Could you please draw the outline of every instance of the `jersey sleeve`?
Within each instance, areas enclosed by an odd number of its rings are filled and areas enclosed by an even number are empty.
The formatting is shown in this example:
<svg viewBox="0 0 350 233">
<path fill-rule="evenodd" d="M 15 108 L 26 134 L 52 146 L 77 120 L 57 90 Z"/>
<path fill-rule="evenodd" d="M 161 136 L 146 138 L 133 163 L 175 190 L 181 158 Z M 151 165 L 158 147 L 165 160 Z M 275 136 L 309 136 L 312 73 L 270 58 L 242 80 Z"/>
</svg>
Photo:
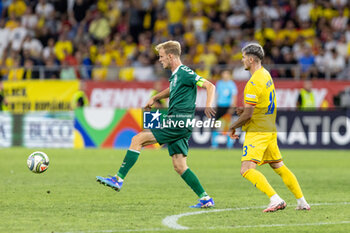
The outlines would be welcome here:
<svg viewBox="0 0 350 233">
<path fill-rule="evenodd" d="M 201 86 L 203 85 L 204 79 L 198 75 L 192 70 L 189 68 L 185 66 L 183 66 L 179 68 L 183 70 L 184 78 L 183 76 L 183 81 L 185 85 L 192 86 L 196 85 Z"/>
<path fill-rule="evenodd" d="M 250 104 L 252 105 L 256 105 L 258 102 L 259 94 L 257 86 L 253 82 L 249 81 L 246 86 L 244 94 L 244 103 Z"/>
</svg>

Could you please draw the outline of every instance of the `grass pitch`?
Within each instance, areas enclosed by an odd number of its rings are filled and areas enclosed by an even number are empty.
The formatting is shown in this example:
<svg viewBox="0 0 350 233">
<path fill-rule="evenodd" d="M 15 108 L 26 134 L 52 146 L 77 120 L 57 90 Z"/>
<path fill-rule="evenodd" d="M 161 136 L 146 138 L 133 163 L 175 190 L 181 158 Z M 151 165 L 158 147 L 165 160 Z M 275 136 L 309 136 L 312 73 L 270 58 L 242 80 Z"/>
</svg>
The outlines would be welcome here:
<svg viewBox="0 0 350 233">
<path fill-rule="evenodd" d="M 0 232 L 69 232 L 73 233 L 86 232 L 240 232 L 350 232 L 350 151 L 324 150 L 282 150 L 285 162 L 298 178 L 306 198 L 311 205 L 311 211 L 294 211 L 296 201 L 278 176 L 266 164 L 258 169 L 264 173 L 271 184 L 288 205 L 285 210 L 272 213 L 262 213 L 263 206 L 268 205 L 269 199 L 239 174 L 241 150 L 205 150 L 191 149 L 188 164 L 197 175 L 205 189 L 215 200 L 217 206 L 208 212 L 179 218 L 177 224 L 190 228 L 186 230 L 174 230 L 162 224 L 162 220 L 168 216 L 201 211 L 187 208 L 197 202 L 197 197 L 192 191 L 174 171 L 167 150 L 143 150 L 138 161 L 127 176 L 122 191 L 118 193 L 111 189 L 101 185 L 94 180 L 96 175 L 103 176 L 116 173 L 125 155 L 125 150 L 90 149 L 81 150 L 65 149 L 42 149 L 50 158 L 50 167 L 44 174 L 33 174 L 26 166 L 26 159 L 34 149 L 13 148 L 0 150 Z"/>
</svg>

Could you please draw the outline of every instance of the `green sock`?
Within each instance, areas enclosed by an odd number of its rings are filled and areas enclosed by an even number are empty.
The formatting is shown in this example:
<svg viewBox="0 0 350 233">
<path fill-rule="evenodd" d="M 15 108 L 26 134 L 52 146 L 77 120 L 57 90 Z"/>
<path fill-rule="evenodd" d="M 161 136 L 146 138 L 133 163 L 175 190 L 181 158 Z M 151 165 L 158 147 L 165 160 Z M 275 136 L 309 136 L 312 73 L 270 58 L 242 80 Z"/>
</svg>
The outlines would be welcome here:
<svg viewBox="0 0 350 233">
<path fill-rule="evenodd" d="M 133 166 L 137 160 L 139 156 L 140 152 L 132 150 L 129 149 L 127 152 L 122 164 L 117 174 L 117 176 L 123 179 L 124 179 L 128 172 Z"/>
<path fill-rule="evenodd" d="M 200 198 L 204 197 L 209 195 L 205 192 L 196 175 L 188 168 L 181 176 L 183 179 L 192 189 L 199 197 Z"/>
</svg>

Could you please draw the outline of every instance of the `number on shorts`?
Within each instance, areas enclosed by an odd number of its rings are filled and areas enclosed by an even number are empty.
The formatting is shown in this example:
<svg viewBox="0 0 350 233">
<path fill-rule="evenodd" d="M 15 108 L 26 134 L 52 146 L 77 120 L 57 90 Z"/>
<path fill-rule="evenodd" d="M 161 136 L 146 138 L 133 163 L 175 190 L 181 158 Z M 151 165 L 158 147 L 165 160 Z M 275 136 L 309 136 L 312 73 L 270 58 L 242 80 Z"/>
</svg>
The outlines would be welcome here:
<svg viewBox="0 0 350 233">
<path fill-rule="evenodd" d="M 244 154 L 242 155 L 243 157 L 247 155 L 247 151 L 248 147 L 246 146 L 244 146 L 243 149 Z"/>
</svg>

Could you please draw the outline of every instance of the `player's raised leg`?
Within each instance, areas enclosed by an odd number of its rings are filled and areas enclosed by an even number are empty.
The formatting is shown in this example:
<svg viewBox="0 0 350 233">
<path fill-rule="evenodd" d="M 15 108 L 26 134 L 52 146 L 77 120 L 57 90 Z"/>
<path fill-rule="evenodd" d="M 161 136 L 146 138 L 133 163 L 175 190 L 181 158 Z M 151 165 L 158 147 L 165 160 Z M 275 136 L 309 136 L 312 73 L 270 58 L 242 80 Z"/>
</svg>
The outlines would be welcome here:
<svg viewBox="0 0 350 233">
<path fill-rule="evenodd" d="M 106 178 L 104 177 L 98 176 L 96 177 L 97 181 L 116 190 L 116 191 L 120 191 L 121 188 L 123 184 L 124 179 L 129 171 L 133 166 L 136 162 L 139 156 L 141 148 L 148 145 L 154 144 L 157 142 L 155 138 L 151 132 L 145 131 L 143 131 L 133 137 L 129 149 L 128 149 L 124 159 L 120 168 L 118 172 L 115 176 L 110 176 Z"/>
<path fill-rule="evenodd" d="M 266 178 L 262 173 L 255 169 L 256 168 L 256 164 L 254 162 L 250 161 L 242 161 L 241 168 L 241 175 L 252 183 L 254 184 L 254 186 L 267 195 L 270 199 L 270 203 L 266 209 L 262 211 L 265 212 L 272 212 L 283 209 L 287 206 L 286 205 L 285 201 L 279 197 L 279 196 L 269 183 Z"/>
<path fill-rule="evenodd" d="M 172 159 L 173 165 L 175 170 L 187 184 L 198 196 L 200 198 L 198 204 L 189 207 L 192 208 L 207 208 L 214 207 L 214 202 L 212 198 L 206 193 L 200 182 L 198 178 L 187 165 L 187 157 L 182 154 L 174 154 L 173 156 L 172 154 Z"/>
<path fill-rule="evenodd" d="M 280 162 L 274 163 L 270 163 L 270 165 L 278 175 L 280 175 L 283 181 L 288 188 L 294 195 L 297 200 L 297 205 L 296 210 L 310 210 L 310 206 L 309 205 L 306 201 L 304 197 L 300 186 L 296 177 L 295 176 L 282 161 Z"/>
</svg>

